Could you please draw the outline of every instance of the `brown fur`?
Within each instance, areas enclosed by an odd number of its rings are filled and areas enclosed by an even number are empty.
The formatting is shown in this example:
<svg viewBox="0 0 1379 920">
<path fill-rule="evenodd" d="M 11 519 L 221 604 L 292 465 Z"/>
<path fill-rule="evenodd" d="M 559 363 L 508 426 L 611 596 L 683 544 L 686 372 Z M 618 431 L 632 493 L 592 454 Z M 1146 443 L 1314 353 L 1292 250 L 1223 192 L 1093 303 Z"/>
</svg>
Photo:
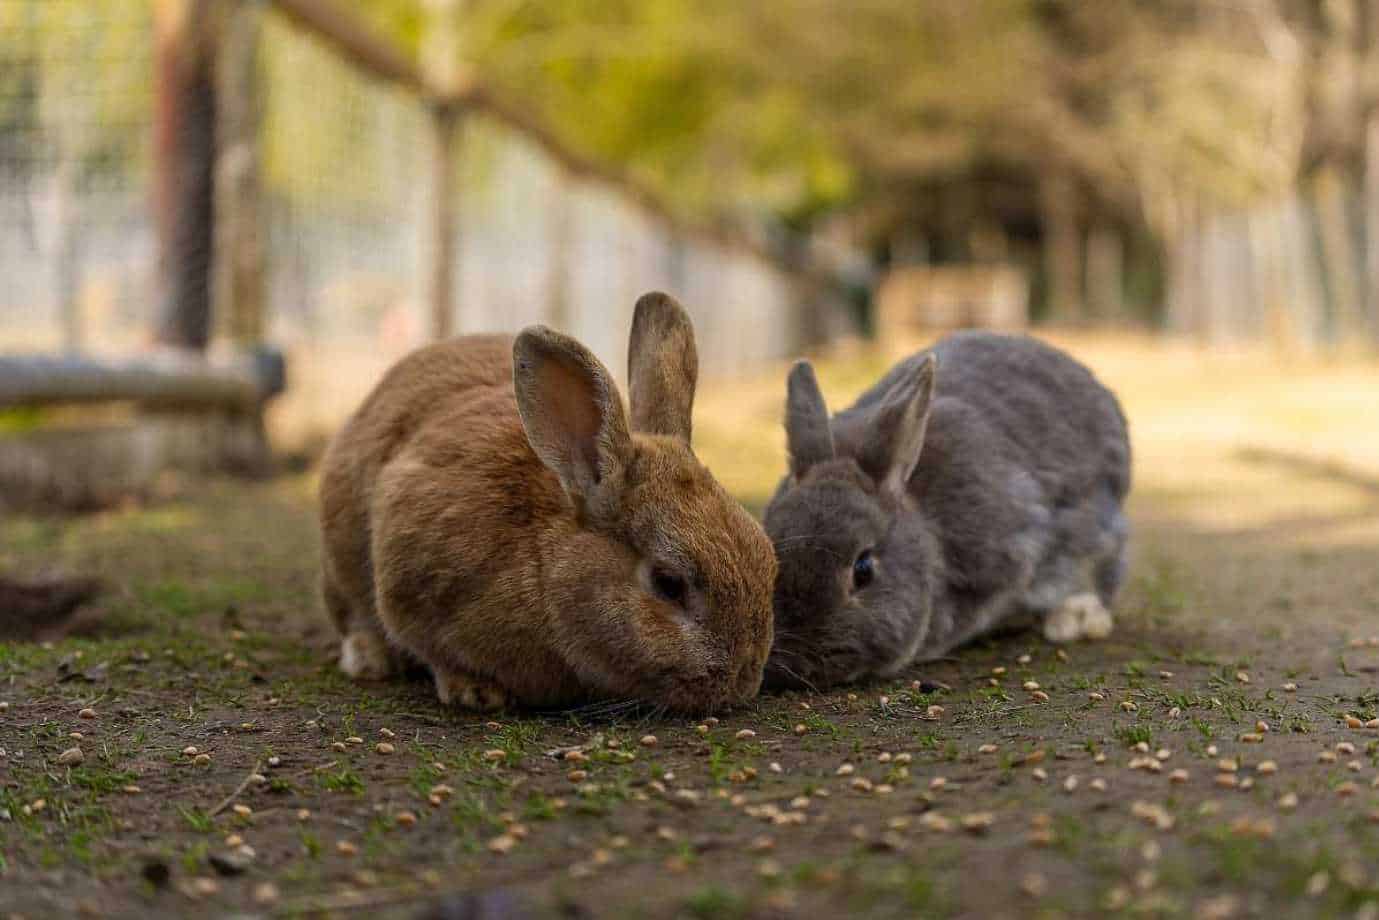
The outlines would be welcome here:
<svg viewBox="0 0 1379 920">
<path fill-rule="evenodd" d="M 393 368 L 333 442 L 324 462 L 320 497 L 324 545 L 323 590 L 327 607 L 346 642 L 346 658 L 384 639 L 394 664 L 399 651 L 431 667 L 441 696 L 480 708 L 510 702 L 554 708 L 597 699 L 636 698 L 685 710 L 706 710 L 742 701 L 756 694 L 770 644 L 774 553 L 762 530 L 695 459 L 687 441 L 694 382 L 693 338 L 685 312 L 668 297 L 648 295 L 639 302 L 631 347 L 635 394 L 655 404 L 633 408 L 632 418 L 655 420 L 658 432 L 629 431 L 622 403 L 606 370 L 577 342 L 537 326 L 517 337 L 469 337 L 421 349 Z M 653 590 L 652 568 L 685 574 L 689 586 L 678 604 Z M 385 661 L 354 669 L 357 676 L 385 676 Z"/>
</svg>

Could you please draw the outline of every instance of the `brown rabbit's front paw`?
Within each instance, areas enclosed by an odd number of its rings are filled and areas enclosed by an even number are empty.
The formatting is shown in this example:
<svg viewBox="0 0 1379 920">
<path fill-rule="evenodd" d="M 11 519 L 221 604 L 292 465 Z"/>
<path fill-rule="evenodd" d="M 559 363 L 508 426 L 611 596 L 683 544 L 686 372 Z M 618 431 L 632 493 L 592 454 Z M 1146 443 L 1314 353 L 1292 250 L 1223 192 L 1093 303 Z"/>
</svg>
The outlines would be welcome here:
<svg viewBox="0 0 1379 920">
<path fill-rule="evenodd" d="M 362 630 L 350 633 L 341 641 L 340 669 L 353 679 L 367 681 L 384 680 L 391 676 L 393 669 L 392 657 L 385 641 L 374 633 Z"/>
<path fill-rule="evenodd" d="M 477 711 L 493 711 L 502 709 L 508 705 L 509 699 L 506 691 L 494 683 L 461 673 L 445 671 L 432 667 L 438 697 L 443 704 L 454 705 Z"/>
</svg>

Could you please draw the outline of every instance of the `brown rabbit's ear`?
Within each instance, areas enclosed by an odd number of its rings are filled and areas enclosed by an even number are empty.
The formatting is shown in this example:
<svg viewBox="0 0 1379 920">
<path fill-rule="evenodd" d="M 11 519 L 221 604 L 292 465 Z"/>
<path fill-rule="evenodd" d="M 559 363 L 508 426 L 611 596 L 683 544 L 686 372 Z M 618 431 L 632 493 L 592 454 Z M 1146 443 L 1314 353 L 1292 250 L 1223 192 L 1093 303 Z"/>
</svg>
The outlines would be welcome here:
<svg viewBox="0 0 1379 920">
<path fill-rule="evenodd" d="M 642 296 L 636 303 L 629 344 L 629 394 L 632 430 L 645 433 L 673 436 L 688 444 L 691 436 L 691 416 L 698 371 L 698 361 L 694 332 L 689 315 L 675 299 L 664 293 L 652 292 Z"/>
<path fill-rule="evenodd" d="M 811 365 L 808 361 L 801 360 L 793 366 L 788 377 L 785 427 L 786 431 L 791 473 L 797 480 L 816 464 L 834 459 L 835 449 L 829 422 L 828 410 Z"/>
<path fill-rule="evenodd" d="M 931 408 L 937 369 L 937 358 L 930 354 L 924 356 L 910 374 L 905 375 L 882 399 L 874 414 L 873 425 L 860 457 L 863 467 L 878 478 L 883 492 L 899 505 L 907 493 L 909 480 L 917 465 L 922 451 Z"/>
<path fill-rule="evenodd" d="M 542 462 L 557 474 L 564 489 L 580 507 L 604 506 L 615 499 L 633 450 L 620 396 L 606 368 L 580 342 L 542 326 L 523 329 L 514 342 L 514 383 L 518 408 L 529 443 Z"/>
</svg>

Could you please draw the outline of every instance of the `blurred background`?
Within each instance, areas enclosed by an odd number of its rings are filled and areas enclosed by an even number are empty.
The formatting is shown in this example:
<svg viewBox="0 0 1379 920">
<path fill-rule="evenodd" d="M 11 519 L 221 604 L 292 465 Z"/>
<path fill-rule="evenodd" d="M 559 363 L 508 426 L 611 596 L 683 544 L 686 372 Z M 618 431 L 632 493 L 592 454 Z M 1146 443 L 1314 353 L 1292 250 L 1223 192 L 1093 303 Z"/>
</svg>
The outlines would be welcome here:
<svg viewBox="0 0 1379 920">
<path fill-rule="evenodd" d="M 1169 465 L 1195 433 L 1278 453 L 1305 441 L 1328 462 L 1369 464 L 1376 450 L 1352 425 L 1379 397 L 1372 358 L 1379 347 L 1379 5 L 1363 0 L 972 0 L 968 2 L 576 0 L 0 0 L 0 477 L 11 505 L 99 506 L 154 489 L 169 470 L 263 472 L 285 455 L 309 460 L 390 362 L 420 344 L 455 334 L 547 323 L 572 331 L 620 372 L 633 300 L 653 287 L 674 292 L 695 315 L 705 379 L 703 446 L 739 493 L 754 501 L 780 471 L 780 361 L 814 352 L 843 400 L 906 350 L 951 328 L 1037 329 L 1093 364 L 1135 407 L 1180 390 L 1160 426 Z"/>
</svg>

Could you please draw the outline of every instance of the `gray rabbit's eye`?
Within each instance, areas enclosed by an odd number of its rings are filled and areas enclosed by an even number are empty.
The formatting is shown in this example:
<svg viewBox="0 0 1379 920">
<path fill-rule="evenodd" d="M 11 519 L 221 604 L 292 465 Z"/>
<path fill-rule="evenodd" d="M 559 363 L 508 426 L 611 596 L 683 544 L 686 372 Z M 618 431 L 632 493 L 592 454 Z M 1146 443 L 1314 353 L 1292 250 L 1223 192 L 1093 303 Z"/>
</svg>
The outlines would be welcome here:
<svg viewBox="0 0 1379 920">
<path fill-rule="evenodd" d="M 875 574 L 875 564 L 871 550 L 864 550 L 857 558 L 853 565 L 853 580 L 854 588 L 858 590 L 863 589 L 872 582 Z"/>
<path fill-rule="evenodd" d="M 683 603 L 686 592 L 686 580 L 675 573 L 660 569 L 652 572 L 652 584 L 656 594 L 666 601 L 678 604 Z"/>
</svg>

